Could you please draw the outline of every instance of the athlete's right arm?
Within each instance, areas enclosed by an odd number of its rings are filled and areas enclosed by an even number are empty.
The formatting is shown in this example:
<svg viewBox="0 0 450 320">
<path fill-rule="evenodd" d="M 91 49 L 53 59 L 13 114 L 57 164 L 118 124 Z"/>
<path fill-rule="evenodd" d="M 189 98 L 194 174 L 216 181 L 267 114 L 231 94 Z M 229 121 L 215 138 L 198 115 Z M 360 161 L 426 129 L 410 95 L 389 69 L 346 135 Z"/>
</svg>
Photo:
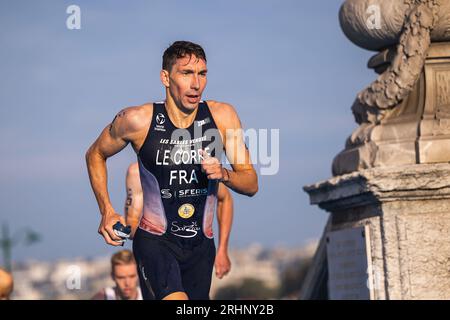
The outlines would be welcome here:
<svg viewBox="0 0 450 320">
<path fill-rule="evenodd" d="M 107 187 L 107 174 L 106 159 L 121 151 L 131 141 L 135 147 L 146 125 L 144 120 L 146 118 L 142 116 L 142 107 L 129 107 L 119 112 L 110 125 L 105 128 L 97 139 L 90 147 L 86 153 L 86 159 L 90 182 L 96 198 L 102 218 L 98 231 L 104 238 L 107 243 L 114 246 L 121 245 L 119 237 L 113 232 L 113 225 L 118 221 L 125 225 L 125 219 L 120 215 L 116 213 L 111 204 Z"/>
</svg>

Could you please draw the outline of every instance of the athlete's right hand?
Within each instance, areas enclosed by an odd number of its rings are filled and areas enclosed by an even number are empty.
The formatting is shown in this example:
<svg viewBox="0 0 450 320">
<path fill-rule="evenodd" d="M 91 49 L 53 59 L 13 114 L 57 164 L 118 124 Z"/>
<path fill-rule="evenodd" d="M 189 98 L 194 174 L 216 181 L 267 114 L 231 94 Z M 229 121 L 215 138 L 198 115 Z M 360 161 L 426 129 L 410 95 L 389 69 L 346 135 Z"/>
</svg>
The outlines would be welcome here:
<svg viewBox="0 0 450 320">
<path fill-rule="evenodd" d="M 114 233 L 113 229 L 113 225 L 119 221 L 124 225 L 126 225 L 124 217 L 114 212 L 110 212 L 112 213 L 107 213 L 103 214 L 99 228 L 98 233 L 104 237 L 106 243 L 113 246 L 122 246 L 121 238 Z"/>
</svg>

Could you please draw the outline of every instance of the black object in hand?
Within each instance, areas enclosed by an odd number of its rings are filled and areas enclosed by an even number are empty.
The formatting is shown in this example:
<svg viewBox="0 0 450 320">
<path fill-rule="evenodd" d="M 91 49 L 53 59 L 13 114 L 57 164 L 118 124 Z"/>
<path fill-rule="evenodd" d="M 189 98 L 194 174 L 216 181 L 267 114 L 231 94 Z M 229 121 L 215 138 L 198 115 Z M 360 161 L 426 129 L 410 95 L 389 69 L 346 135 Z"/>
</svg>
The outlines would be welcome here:
<svg viewBox="0 0 450 320">
<path fill-rule="evenodd" d="M 113 229 L 116 235 L 123 239 L 123 240 L 127 240 L 130 237 L 131 233 L 131 226 L 125 226 L 118 221 L 115 225 L 114 223 Z"/>
</svg>

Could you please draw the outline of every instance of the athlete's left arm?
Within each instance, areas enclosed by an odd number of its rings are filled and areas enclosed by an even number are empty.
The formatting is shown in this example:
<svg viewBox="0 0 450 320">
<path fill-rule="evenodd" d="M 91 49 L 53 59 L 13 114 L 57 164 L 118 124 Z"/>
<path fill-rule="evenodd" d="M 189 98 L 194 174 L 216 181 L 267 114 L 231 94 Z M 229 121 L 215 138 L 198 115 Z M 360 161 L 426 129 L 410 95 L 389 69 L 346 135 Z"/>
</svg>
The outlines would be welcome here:
<svg viewBox="0 0 450 320">
<path fill-rule="evenodd" d="M 219 242 L 215 262 L 215 270 L 216 276 L 220 279 L 230 271 L 231 267 L 231 263 L 228 254 L 228 243 L 232 225 L 233 215 L 233 199 L 227 187 L 220 182 L 217 195 L 217 217 L 219 228 Z"/>
<path fill-rule="evenodd" d="M 244 140 L 243 131 L 240 120 L 234 108 L 229 104 L 212 101 L 208 101 L 212 115 L 221 134 L 226 155 L 233 169 L 234 170 L 228 170 L 222 167 L 217 158 L 207 158 L 202 161 L 202 166 L 208 176 L 208 179 L 219 179 L 228 187 L 238 193 L 250 196 L 255 195 L 258 190 L 258 178 L 251 161 L 250 154 Z"/>
</svg>

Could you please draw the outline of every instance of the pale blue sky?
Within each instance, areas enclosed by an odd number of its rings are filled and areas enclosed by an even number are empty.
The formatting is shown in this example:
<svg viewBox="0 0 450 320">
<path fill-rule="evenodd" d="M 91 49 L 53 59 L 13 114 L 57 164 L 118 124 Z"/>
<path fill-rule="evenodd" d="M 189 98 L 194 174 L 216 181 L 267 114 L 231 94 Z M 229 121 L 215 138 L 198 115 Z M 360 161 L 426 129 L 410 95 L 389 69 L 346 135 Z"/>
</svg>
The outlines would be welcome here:
<svg viewBox="0 0 450 320">
<path fill-rule="evenodd" d="M 29 226 L 44 235 L 43 241 L 31 247 L 17 246 L 13 257 L 20 261 L 27 258 L 50 259 L 107 254 L 115 249 L 106 246 L 98 234 L 99 213 L 89 183 L 83 155 L 87 148 L 122 107 L 164 99 L 164 91 L 159 79 L 162 52 L 175 40 L 191 40 L 204 46 L 208 59 L 208 84 L 203 98 L 229 102 L 235 106 L 245 128 L 280 129 L 280 170 L 276 176 L 260 176 L 260 191 L 254 198 L 248 198 L 235 194 L 235 217 L 230 246 L 241 247 L 257 241 L 268 247 L 282 244 L 290 246 L 301 245 L 310 239 L 320 237 L 328 213 L 310 205 L 302 186 L 331 177 L 331 160 L 343 147 L 346 138 L 355 127 L 350 107 L 356 94 L 374 78 L 375 74 L 365 67 L 372 53 L 358 48 L 346 39 L 339 27 L 338 12 L 342 0 L 302 1 L 249 0 L 138 1 L 66 1 L 52 0 L 30 1 L 12 1 L 0 0 L 0 138 L 1 157 L 0 176 L 0 222 L 8 222 L 13 230 Z M 127 165 L 136 158 L 129 146 L 119 155 L 108 161 L 110 194 L 115 208 L 122 211 L 124 196 L 124 176 Z M 67 30 L 66 25 L 66 7 L 72 4 L 81 6 L 81 30 Z"/>
</svg>

